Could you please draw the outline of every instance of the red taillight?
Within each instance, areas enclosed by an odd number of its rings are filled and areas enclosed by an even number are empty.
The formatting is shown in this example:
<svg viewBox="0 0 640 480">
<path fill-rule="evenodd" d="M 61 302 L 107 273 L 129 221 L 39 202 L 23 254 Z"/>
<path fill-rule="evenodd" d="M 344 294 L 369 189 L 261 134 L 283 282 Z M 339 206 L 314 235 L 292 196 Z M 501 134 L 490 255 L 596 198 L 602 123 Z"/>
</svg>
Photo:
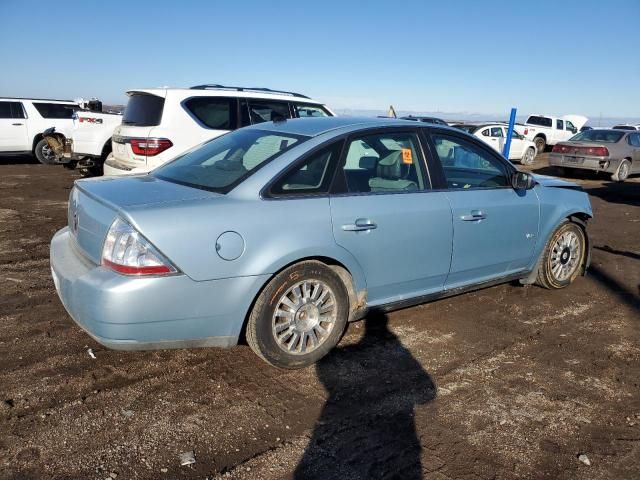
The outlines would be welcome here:
<svg viewBox="0 0 640 480">
<path fill-rule="evenodd" d="M 524 130 L 524 134 L 525 136 L 528 135 L 528 128 L 525 128 Z"/>
<path fill-rule="evenodd" d="M 151 138 L 147 139 L 139 138 L 131 138 L 130 142 L 133 153 L 137 155 L 154 156 L 170 148 L 173 144 L 169 139 L 159 138 Z"/>
<path fill-rule="evenodd" d="M 601 146 L 593 147 L 575 146 L 568 144 L 558 144 L 554 146 L 552 151 L 555 153 L 568 154 L 578 155 L 593 156 L 599 156 L 604 157 L 609 156 L 609 152 L 607 148 Z"/>
<path fill-rule="evenodd" d="M 102 264 L 107 267 L 119 273 L 126 275 L 159 275 L 173 273 L 174 271 L 169 267 L 164 265 L 152 266 L 141 266 L 143 267 L 121 265 L 110 261 L 106 259 L 102 259 Z"/>
</svg>

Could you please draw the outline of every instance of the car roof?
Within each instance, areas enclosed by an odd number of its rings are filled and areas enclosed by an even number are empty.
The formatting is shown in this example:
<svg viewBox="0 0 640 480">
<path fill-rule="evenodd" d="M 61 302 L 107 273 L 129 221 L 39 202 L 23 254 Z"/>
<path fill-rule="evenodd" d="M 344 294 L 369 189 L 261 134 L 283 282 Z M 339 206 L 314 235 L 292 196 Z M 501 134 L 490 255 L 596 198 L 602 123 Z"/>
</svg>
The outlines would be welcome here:
<svg viewBox="0 0 640 480">
<path fill-rule="evenodd" d="M 182 88 L 164 87 L 162 88 L 136 88 L 127 90 L 127 95 L 131 95 L 137 93 L 144 93 L 159 96 L 165 98 L 169 95 L 174 95 L 185 99 L 192 97 L 214 97 L 216 96 L 238 98 L 252 98 L 278 100 L 300 103 L 318 105 L 324 105 L 324 103 L 299 94 L 293 94 L 285 92 L 250 89 L 239 90 L 228 88 Z"/>
<path fill-rule="evenodd" d="M 454 130 L 453 128 L 442 125 L 424 124 L 418 124 L 412 120 L 406 120 L 390 118 L 358 117 L 318 117 L 314 118 L 303 118 L 289 119 L 281 121 L 256 124 L 245 128 L 251 129 L 266 130 L 276 132 L 302 135 L 314 137 L 335 130 L 342 130 L 341 134 L 368 128 L 405 126 L 413 128 L 440 128 Z"/>
<path fill-rule="evenodd" d="M 0 97 L 0 101 L 20 101 L 24 100 L 29 101 L 41 101 L 52 102 L 77 105 L 77 102 L 70 100 L 51 99 L 43 98 L 38 98 L 16 97 Z"/>
</svg>

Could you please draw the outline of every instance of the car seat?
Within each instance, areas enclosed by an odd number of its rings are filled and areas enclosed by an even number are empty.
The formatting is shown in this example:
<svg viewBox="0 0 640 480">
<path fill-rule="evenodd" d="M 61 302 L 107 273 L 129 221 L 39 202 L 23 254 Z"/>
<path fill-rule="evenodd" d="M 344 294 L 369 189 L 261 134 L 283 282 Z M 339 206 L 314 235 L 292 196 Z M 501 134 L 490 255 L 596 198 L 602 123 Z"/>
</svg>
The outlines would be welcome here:
<svg viewBox="0 0 640 480">
<path fill-rule="evenodd" d="M 399 150 L 395 150 L 378 161 L 376 169 L 376 176 L 369 180 L 369 187 L 372 192 L 397 191 L 417 190 L 418 186 L 415 182 L 407 179 L 409 172 L 409 165 L 403 164 L 402 159 L 402 152 Z"/>
</svg>

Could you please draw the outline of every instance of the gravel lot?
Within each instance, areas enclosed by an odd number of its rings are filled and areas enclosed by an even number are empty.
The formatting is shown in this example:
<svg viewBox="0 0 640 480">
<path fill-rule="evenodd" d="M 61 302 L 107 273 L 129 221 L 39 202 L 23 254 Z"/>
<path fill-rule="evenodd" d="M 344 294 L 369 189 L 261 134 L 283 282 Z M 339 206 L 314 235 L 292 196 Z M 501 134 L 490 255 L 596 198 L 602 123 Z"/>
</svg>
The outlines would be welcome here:
<svg viewBox="0 0 640 480">
<path fill-rule="evenodd" d="M 119 352 L 103 349 L 72 323 L 59 302 L 50 277 L 48 251 L 51 235 L 66 223 L 66 202 L 76 172 L 34 164 L 29 158 L 0 158 L 0 471 L 0 479 L 48 479 L 319 478 L 485 479 L 536 478 L 638 479 L 640 471 L 640 177 L 621 185 L 586 175 L 576 180 L 590 193 L 596 217 L 589 227 L 594 247 L 591 273 L 563 291 L 549 291 L 533 286 L 504 285 L 353 323 L 336 351 L 317 366 L 290 372 L 267 367 L 245 345 L 227 350 L 212 349 L 147 352 Z M 196 463 L 181 467 L 179 454 L 194 451 Z M 546 172 L 544 155 L 532 169 Z M 337 457 L 345 467 L 336 471 Z M 590 466 L 577 458 L 584 453 Z"/>
</svg>

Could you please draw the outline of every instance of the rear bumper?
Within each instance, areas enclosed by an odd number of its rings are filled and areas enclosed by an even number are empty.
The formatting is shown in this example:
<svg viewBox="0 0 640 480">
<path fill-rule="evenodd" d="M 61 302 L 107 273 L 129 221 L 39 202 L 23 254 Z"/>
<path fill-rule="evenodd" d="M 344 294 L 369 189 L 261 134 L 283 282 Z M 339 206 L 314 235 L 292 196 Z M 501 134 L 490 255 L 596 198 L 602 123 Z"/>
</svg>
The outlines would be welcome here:
<svg viewBox="0 0 640 480">
<path fill-rule="evenodd" d="M 588 156 L 578 157 L 556 153 L 551 153 L 549 156 L 549 165 L 553 166 L 596 171 L 611 173 L 616 171 L 620 162 L 620 159 L 611 159 L 607 157 L 598 157 Z"/>
<path fill-rule="evenodd" d="M 124 276 L 90 262 L 78 251 L 69 229 L 65 228 L 56 233 L 51 242 L 50 259 L 52 274 L 57 292 L 65 308 L 74 321 L 98 342 L 109 348 L 123 350 L 137 350 L 169 348 L 215 346 L 226 347 L 236 344 L 247 313 L 253 300 L 268 276 L 243 277 L 197 282 L 184 275 L 147 278 L 136 278 Z"/>
<path fill-rule="evenodd" d="M 152 169 L 146 166 L 134 167 L 124 163 L 119 162 L 111 153 L 107 158 L 105 162 L 103 167 L 105 176 L 112 176 L 131 175 L 144 173 L 148 173 Z"/>
</svg>

